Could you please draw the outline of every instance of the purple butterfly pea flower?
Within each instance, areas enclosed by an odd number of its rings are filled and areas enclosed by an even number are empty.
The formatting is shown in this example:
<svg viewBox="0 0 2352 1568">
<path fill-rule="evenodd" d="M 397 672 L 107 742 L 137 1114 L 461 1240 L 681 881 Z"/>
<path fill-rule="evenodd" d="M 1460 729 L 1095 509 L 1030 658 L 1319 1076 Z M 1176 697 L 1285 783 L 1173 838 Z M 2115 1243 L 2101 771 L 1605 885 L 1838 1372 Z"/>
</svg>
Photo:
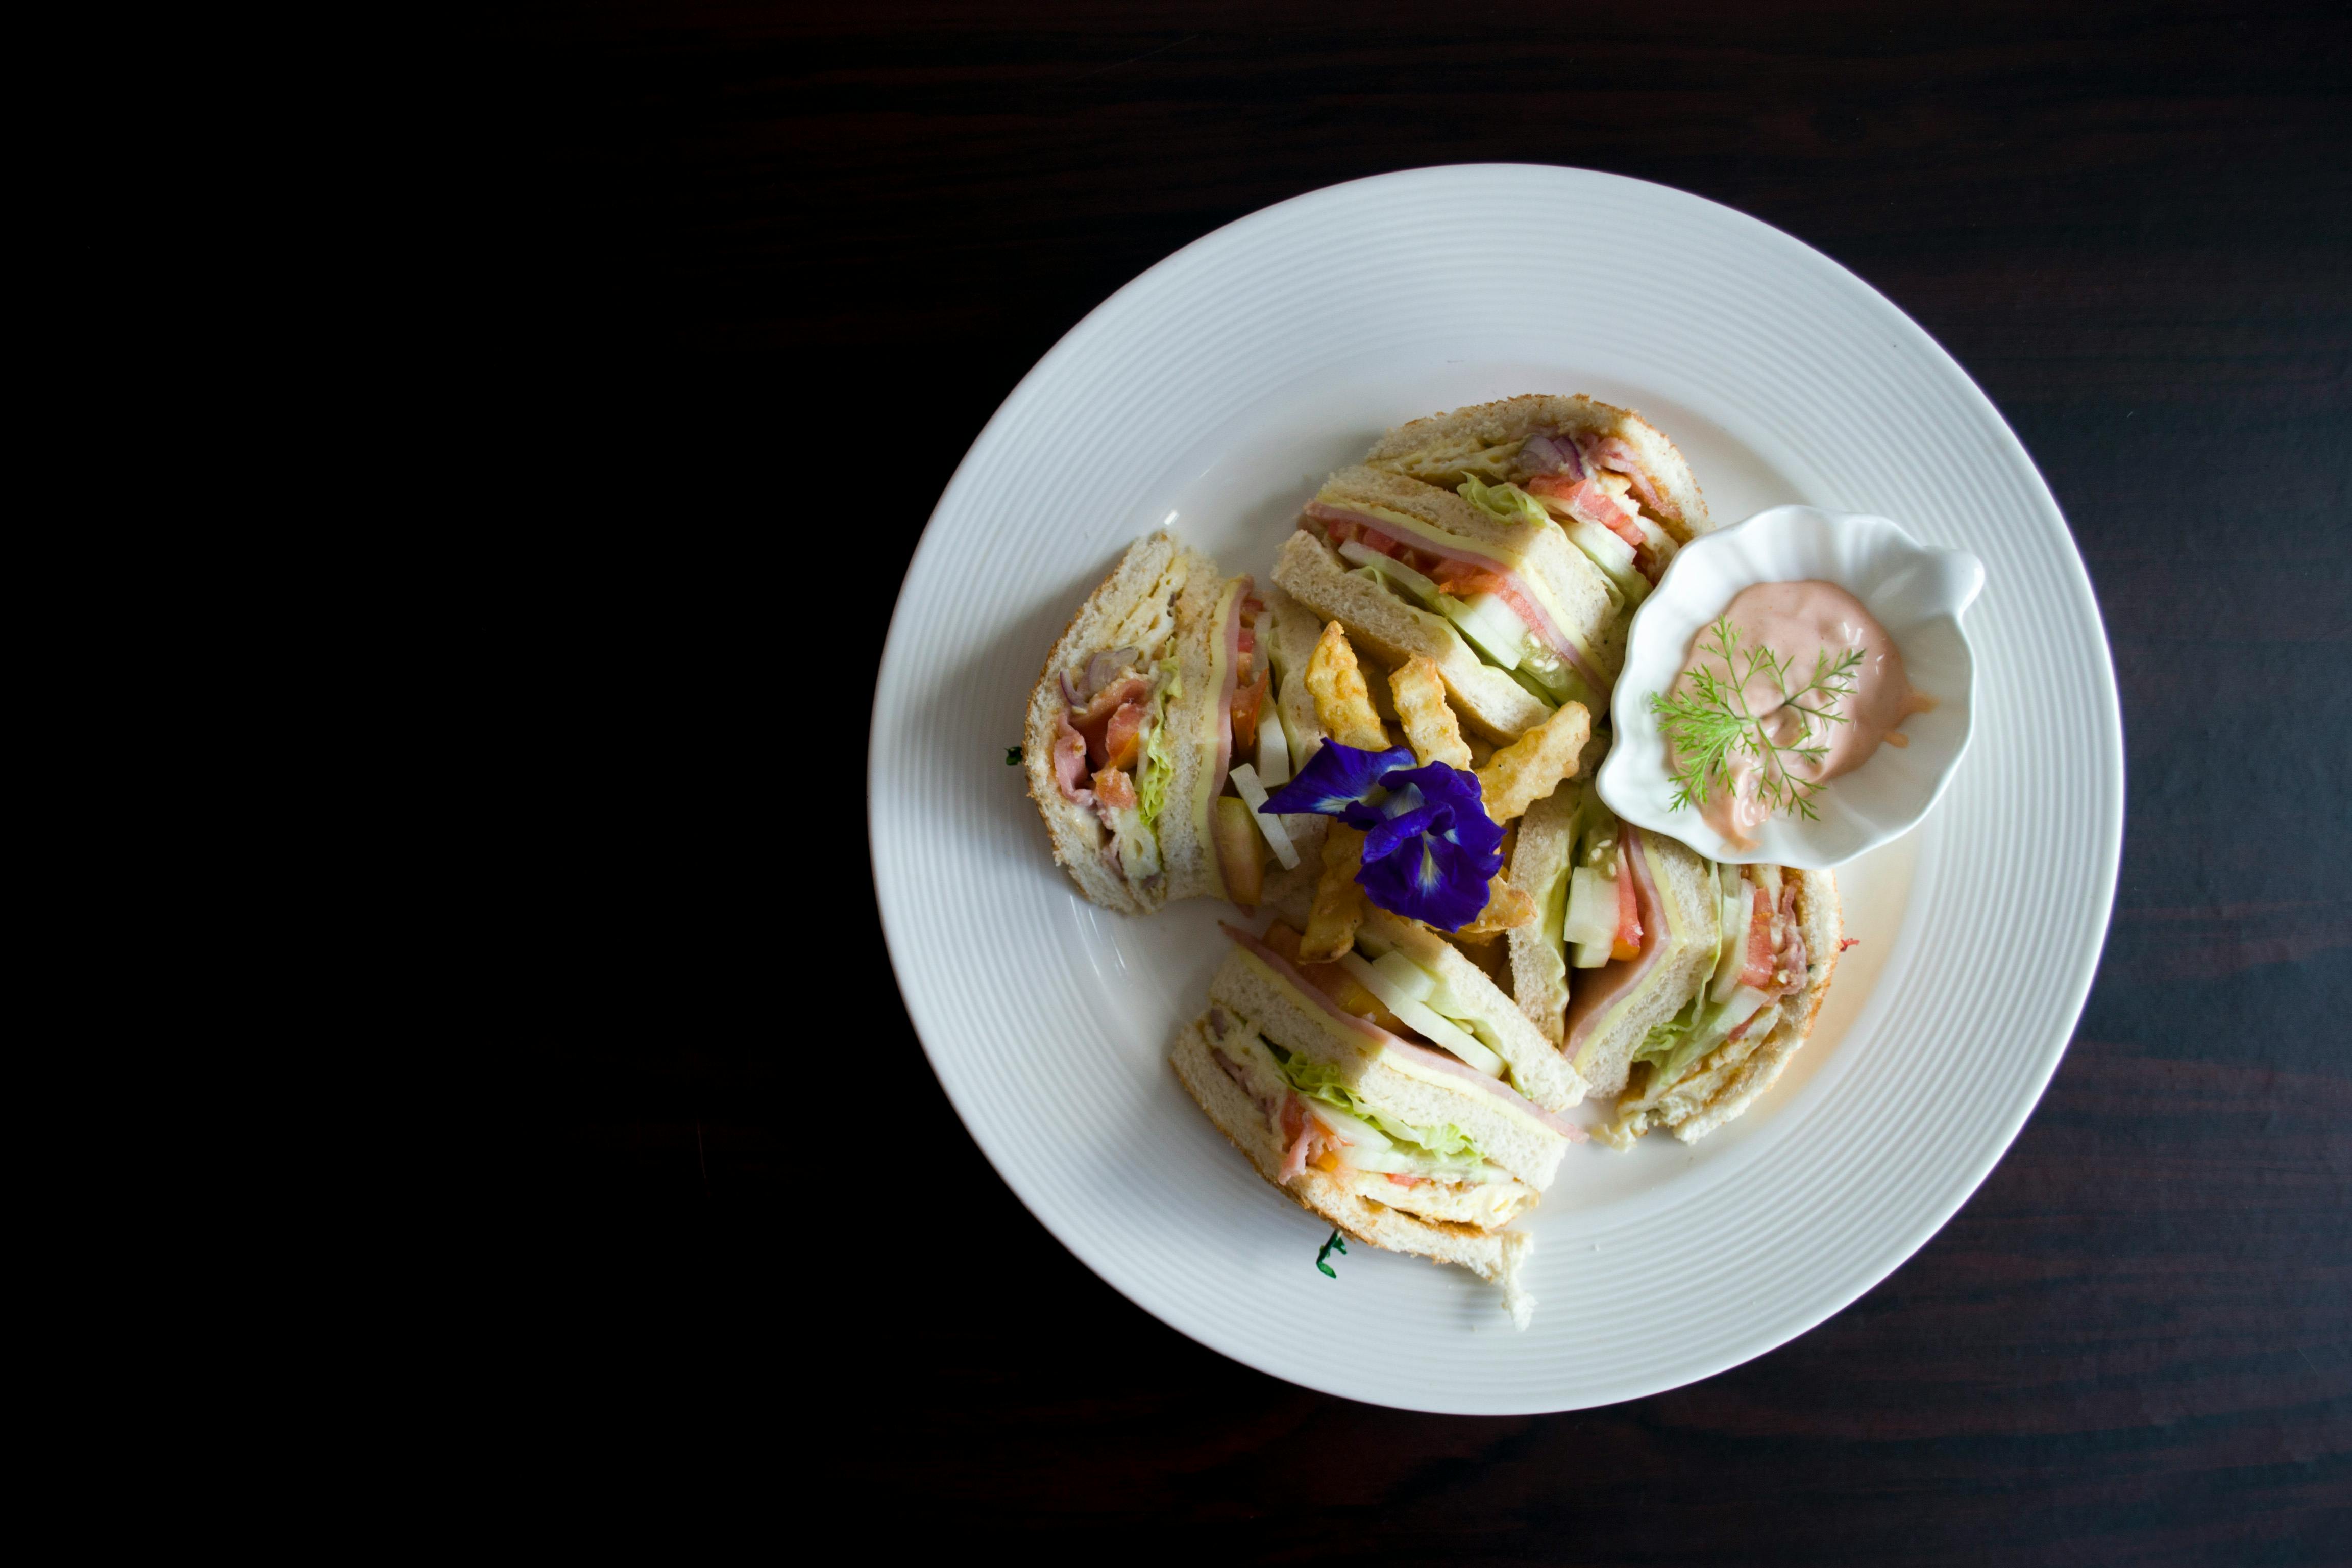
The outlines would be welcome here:
<svg viewBox="0 0 2352 1568">
<path fill-rule="evenodd" d="M 1268 797 L 1265 812 L 1335 815 L 1367 833 L 1358 881 L 1375 904 L 1446 931 L 1455 930 L 1475 919 L 1488 902 L 1490 880 L 1500 868 L 1502 830 L 1486 814 L 1475 775 L 1437 763 L 1412 768 L 1411 752 L 1402 747 L 1376 752 L 1328 741 L 1297 776 Z"/>
</svg>

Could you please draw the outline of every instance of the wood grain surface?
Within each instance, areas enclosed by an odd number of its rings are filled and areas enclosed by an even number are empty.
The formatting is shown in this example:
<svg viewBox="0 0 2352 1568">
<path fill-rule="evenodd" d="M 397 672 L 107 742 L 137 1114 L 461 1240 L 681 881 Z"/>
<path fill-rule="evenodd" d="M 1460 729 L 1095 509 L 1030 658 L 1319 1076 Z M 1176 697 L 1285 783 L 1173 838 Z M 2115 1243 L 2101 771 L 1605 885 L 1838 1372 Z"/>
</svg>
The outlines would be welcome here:
<svg viewBox="0 0 2352 1568">
<path fill-rule="evenodd" d="M 688 1456 L 699 1508 L 793 1491 L 797 1519 L 867 1521 L 907 1548 L 1522 1563 L 2311 1563 L 2352 1562 L 2352 23 L 2342 5 L 1490 6 L 999 4 L 786 6 L 618 0 L 484 12 L 456 50 L 453 315 L 489 482 L 544 544 L 554 647 L 523 660 L 513 693 L 561 715 L 517 740 L 569 810 L 554 1006 L 526 1048 L 507 1354 L 534 1379 L 533 1420 L 577 1442 L 583 1480 Z M 890 595 L 935 497 L 988 415 L 1036 358 L 1103 297 L 1173 248 L 1274 200 L 1378 171 L 1487 159 L 1575 164 L 1664 182 L 1755 214 L 1851 267 L 1928 329 L 1983 385 L 2043 469 L 2076 535 L 2112 637 L 2129 756 L 2126 858 L 2105 962 L 2072 1047 L 2018 1142 L 1950 1225 L 1874 1292 L 1796 1342 L 1701 1384 L 1619 1407 L 1546 1418 L 1451 1419 L 1379 1410 L 1303 1392 L 1222 1360 L 1129 1306 L 1052 1241 L 994 1177 L 940 1095 L 895 997 L 851 797 Z M 590 1484 L 574 1497 L 587 1518 L 634 1493 Z"/>
</svg>

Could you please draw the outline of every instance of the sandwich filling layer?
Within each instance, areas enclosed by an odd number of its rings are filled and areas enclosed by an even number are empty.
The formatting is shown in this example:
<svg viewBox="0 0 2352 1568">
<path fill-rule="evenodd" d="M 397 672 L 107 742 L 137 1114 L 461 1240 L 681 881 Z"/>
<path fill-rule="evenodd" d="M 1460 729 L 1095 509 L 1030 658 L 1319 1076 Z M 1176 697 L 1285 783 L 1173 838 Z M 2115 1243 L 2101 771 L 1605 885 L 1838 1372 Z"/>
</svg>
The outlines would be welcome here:
<svg viewBox="0 0 2352 1568">
<path fill-rule="evenodd" d="M 1097 652 L 1059 676 L 1065 707 L 1057 716 L 1052 758 L 1054 780 L 1065 800 L 1093 809 L 1109 836 L 1110 857 L 1129 886 L 1140 889 L 1156 885 L 1163 874 L 1156 825 L 1164 805 L 1173 766 L 1166 734 L 1169 704 L 1181 694 L 1181 681 L 1173 650 L 1163 646 L 1153 658 L 1137 646 Z"/>
<path fill-rule="evenodd" d="M 1574 699 L 1599 711 L 1612 685 L 1600 675 L 1596 657 L 1562 628 L 1566 617 L 1524 560 L 1491 545 L 1472 542 L 1407 514 L 1326 490 L 1304 509 L 1334 549 L 1392 594 L 1447 617 L 1484 661 L 1504 670 L 1549 709 Z"/>
<path fill-rule="evenodd" d="M 1184 780 L 1175 809 L 1204 852 L 1210 891 L 1254 907 L 1269 853 L 1287 866 L 1297 863 L 1280 820 L 1259 819 L 1247 795 L 1277 787 L 1293 776 L 1295 750 L 1319 743 L 1319 736 L 1294 738 L 1279 715 L 1280 675 L 1260 642 L 1267 608 L 1246 576 L 1230 580 L 1184 630 L 1169 612 L 1155 628 L 1151 647 L 1131 645 L 1083 656 L 1057 676 L 1063 705 L 1055 717 L 1051 774 L 1063 799 L 1093 810 L 1108 835 L 1104 856 L 1132 889 L 1157 889 L 1167 883 L 1161 838 L 1172 786 Z"/>
<path fill-rule="evenodd" d="M 1214 698 L 1208 710 L 1190 811 L 1196 842 L 1206 845 L 1219 895 L 1247 909 L 1261 903 L 1269 858 L 1287 871 L 1300 867 L 1302 848 L 1292 834 L 1315 831 L 1293 817 L 1257 812 L 1272 792 L 1288 782 L 1322 742 L 1319 731 L 1286 716 L 1298 706 L 1291 686 L 1305 671 L 1287 669 L 1277 657 L 1286 633 L 1294 644 L 1305 632 L 1256 593 L 1251 577 L 1229 581 L 1218 600 L 1205 676 Z"/>
<path fill-rule="evenodd" d="M 1633 447 L 1622 437 L 1548 428 L 1448 458 L 1403 461 L 1400 466 L 1424 478 L 1451 483 L 1463 479 L 1518 488 L 1532 496 L 1565 526 L 1580 546 L 1607 570 L 1621 554 L 1646 584 L 1654 584 L 1679 546 L 1659 521 L 1676 515 Z M 1578 522 L 1607 538 L 1579 530 Z"/>
<path fill-rule="evenodd" d="M 1490 1227 L 1506 1223 L 1535 1201 L 1536 1192 L 1488 1160 L 1471 1137 L 1456 1125 L 1415 1125 L 1366 1105 L 1333 1068 L 1275 1045 L 1255 1023 L 1220 1005 L 1207 1013 L 1213 1064 L 1254 1101 L 1285 1150 L 1276 1178 L 1286 1185 L 1311 1168 L 1356 1185 L 1361 1194 L 1394 1208 L 1436 1219 Z"/>
<path fill-rule="evenodd" d="M 1674 1017 L 1651 1028 L 1633 1054 L 1633 1074 L 1606 1137 L 1622 1146 L 1656 1120 L 1679 1121 L 1666 1102 L 1699 1080 L 1735 1066 L 1770 1035 L 1782 1020 L 1786 1000 L 1808 986 L 1811 963 L 1797 906 L 1798 880 L 1773 865 L 1714 865 L 1720 889 L 1716 965 L 1706 982 Z"/>
<path fill-rule="evenodd" d="M 1256 968 L 1260 979 L 1280 989 L 1299 1010 L 1318 1016 L 1350 1053 L 1378 1052 L 1384 1066 L 1406 1077 L 1453 1092 L 1468 1088 L 1478 1091 L 1486 1106 L 1549 1136 L 1582 1141 L 1582 1129 L 1562 1116 L 1547 1111 L 1504 1081 L 1429 1045 L 1415 1042 L 1380 1026 L 1371 1017 L 1351 1013 L 1283 954 L 1245 932 L 1227 925 L 1226 931 L 1243 950 L 1243 960 Z"/>
</svg>

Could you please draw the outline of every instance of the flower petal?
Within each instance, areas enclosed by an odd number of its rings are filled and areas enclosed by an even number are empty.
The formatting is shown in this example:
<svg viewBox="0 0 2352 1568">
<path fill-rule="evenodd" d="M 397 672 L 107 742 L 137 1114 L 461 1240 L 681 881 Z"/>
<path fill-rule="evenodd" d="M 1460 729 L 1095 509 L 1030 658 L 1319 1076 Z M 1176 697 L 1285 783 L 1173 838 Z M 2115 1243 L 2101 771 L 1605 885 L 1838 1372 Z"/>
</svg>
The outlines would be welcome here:
<svg viewBox="0 0 2352 1568">
<path fill-rule="evenodd" d="M 1342 815 L 1351 805 L 1360 806 L 1378 787 L 1383 775 L 1400 771 L 1412 761 L 1412 752 L 1403 747 L 1377 752 L 1348 746 L 1328 739 L 1294 779 L 1271 794 L 1260 811 L 1281 814 L 1311 813 L 1330 816 Z"/>
<path fill-rule="evenodd" d="M 1439 763 L 1390 771 L 1380 781 L 1391 792 L 1382 802 L 1350 805 L 1344 816 L 1368 832 L 1358 882 L 1377 905 L 1442 930 L 1454 931 L 1476 918 L 1488 901 L 1490 879 L 1500 869 L 1502 830 L 1486 814 L 1475 775 Z"/>
<path fill-rule="evenodd" d="M 1504 830 L 1487 816 L 1475 773 L 1436 763 L 1390 773 L 1383 781 L 1391 790 L 1401 794 L 1410 785 L 1426 803 L 1450 806 L 1454 814 L 1450 839 L 1481 855 L 1498 854 Z"/>
<path fill-rule="evenodd" d="M 1407 783 L 1401 788 L 1378 791 L 1375 798 L 1348 806 L 1340 815 L 1349 825 L 1369 832 L 1389 820 L 1419 809 L 1423 804 L 1423 796 L 1415 785 Z M 1396 770 L 1384 776 L 1384 780 L 1405 778 L 1405 770 Z"/>
<path fill-rule="evenodd" d="M 1367 862 L 1388 858 L 1433 828 L 1442 833 L 1450 823 L 1436 822 L 1441 816 L 1450 818 L 1450 808 L 1424 805 L 1402 816 L 1381 820 L 1369 826 L 1361 858 Z"/>
<path fill-rule="evenodd" d="M 1488 901 L 1490 879 L 1500 866 L 1500 853 L 1478 857 L 1446 838 L 1423 834 L 1403 844 L 1396 852 L 1377 860 L 1367 858 L 1357 879 L 1375 904 L 1442 931 L 1454 931 L 1475 919 Z"/>
</svg>

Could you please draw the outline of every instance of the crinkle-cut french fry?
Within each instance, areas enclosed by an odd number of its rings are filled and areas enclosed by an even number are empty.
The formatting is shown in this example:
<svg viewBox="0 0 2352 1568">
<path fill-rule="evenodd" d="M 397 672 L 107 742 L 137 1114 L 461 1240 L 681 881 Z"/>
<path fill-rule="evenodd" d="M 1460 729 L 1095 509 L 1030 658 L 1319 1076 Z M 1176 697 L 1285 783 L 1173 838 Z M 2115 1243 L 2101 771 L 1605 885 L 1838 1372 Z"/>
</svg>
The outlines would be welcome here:
<svg viewBox="0 0 2352 1568">
<path fill-rule="evenodd" d="M 1475 919 L 1454 933 L 1458 937 L 1475 937 L 1533 924 L 1537 917 L 1536 906 L 1530 894 L 1510 885 L 1504 876 L 1498 874 L 1491 880 L 1489 902 Z"/>
<path fill-rule="evenodd" d="M 1442 677 L 1435 663 L 1424 656 L 1416 656 L 1393 670 L 1389 683 L 1402 728 L 1420 764 L 1441 762 L 1454 769 L 1468 770 L 1472 765 L 1471 753 L 1456 718 L 1446 700 Z"/>
<path fill-rule="evenodd" d="M 1339 622 L 1328 622 L 1310 657 L 1305 679 L 1320 722 L 1332 738 L 1348 746 L 1376 751 L 1388 749 L 1389 738 L 1371 700 L 1354 651 Z"/>
<path fill-rule="evenodd" d="M 1580 703 L 1565 703 L 1542 724 L 1496 752 L 1477 773 L 1487 815 L 1499 824 L 1517 818 L 1536 801 L 1550 795 L 1562 781 L 1576 774 L 1580 754 L 1591 733 L 1590 713 Z"/>
<path fill-rule="evenodd" d="M 1362 916 L 1362 891 L 1354 879 L 1360 868 L 1364 832 L 1336 820 L 1328 830 L 1323 848 L 1322 867 L 1307 923 L 1299 946 L 1299 959 L 1307 963 L 1329 962 L 1350 950 Z"/>
</svg>

